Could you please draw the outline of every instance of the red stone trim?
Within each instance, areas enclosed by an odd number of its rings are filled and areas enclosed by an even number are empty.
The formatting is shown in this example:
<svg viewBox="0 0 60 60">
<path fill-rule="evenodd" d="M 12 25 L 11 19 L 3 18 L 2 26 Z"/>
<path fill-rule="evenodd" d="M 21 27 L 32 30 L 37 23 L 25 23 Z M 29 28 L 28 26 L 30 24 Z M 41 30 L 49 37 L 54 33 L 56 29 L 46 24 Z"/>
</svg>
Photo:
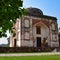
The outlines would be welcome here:
<svg viewBox="0 0 60 60">
<path fill-rule="evenodd" d="M 44 23 L 49 29 L 49 22 L 45 20 L 42 20 L 34 19 L 33 18 L 32 23 L 33 26 L 38 23 L 40 22 Z"/>
</svg>

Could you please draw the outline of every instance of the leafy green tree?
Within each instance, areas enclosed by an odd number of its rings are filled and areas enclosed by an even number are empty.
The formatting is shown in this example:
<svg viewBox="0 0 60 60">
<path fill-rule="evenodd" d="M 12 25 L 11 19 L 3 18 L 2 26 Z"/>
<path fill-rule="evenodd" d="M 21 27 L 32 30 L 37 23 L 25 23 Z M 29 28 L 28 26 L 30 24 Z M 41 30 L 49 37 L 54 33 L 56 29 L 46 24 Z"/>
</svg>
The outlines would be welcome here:
<svg viewBox="0 0 60 60">
<path fill-rule="evenodd" d="M 0 0 L 0 37 L 3 37 L 1 36 L 6 37 L 7 36 L 6 33 L 7 30 L 12 31 L 13 22 L 14 23 L 15 23 L 17 18 L 21 17 L 24 13 L 25 12 L 24 8 L 21 8 L 23 4 L 23 1 L 19 0 Z"/>
<path fill-rule="evenodd" d="M 60 26 L 59 29 L 60 31 Z"/>
</svg>

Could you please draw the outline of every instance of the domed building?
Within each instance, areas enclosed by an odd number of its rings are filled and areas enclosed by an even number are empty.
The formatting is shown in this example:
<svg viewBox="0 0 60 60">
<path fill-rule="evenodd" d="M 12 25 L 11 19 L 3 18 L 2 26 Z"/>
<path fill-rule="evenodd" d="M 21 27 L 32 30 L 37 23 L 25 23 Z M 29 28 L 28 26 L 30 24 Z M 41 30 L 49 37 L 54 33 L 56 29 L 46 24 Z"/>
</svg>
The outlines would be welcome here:
<svg viewBox="0 0 60 60">
<path fill-rule="evenodd" d="M 10 47 L 44 47 L 48 46 L 53 47 L 58 47 L 59 46 L 58 37 L 58 31 L 57 18 L 55 17 L 44 15 L 42 11 L 40 9 L 36 8 L 29 7 L 31 8 L 27 8 L 28 14 L 21 19 L 17 18 L 16 23 L 17 24 L 14 24 L 16 35 L 15 37 L 12 36 L 12 32 L 10 38 Z"/>
</svg>

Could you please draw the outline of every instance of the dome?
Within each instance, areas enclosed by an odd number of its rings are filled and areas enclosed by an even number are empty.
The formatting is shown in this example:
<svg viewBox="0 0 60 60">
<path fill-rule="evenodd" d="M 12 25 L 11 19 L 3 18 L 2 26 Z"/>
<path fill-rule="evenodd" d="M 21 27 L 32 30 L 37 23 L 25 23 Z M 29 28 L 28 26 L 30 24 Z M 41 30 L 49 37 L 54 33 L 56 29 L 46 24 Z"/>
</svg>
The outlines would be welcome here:
<svg viewBox="0 0 60 60">
<path fill-rule="evenodd" d="M 34 16 L 38 17 L 43 15 L 43 13 L 40 9 L 36 8 L 29 7 L 31 8 L 27 8 L 28 14 L 26 15 Z"/>
</svg>

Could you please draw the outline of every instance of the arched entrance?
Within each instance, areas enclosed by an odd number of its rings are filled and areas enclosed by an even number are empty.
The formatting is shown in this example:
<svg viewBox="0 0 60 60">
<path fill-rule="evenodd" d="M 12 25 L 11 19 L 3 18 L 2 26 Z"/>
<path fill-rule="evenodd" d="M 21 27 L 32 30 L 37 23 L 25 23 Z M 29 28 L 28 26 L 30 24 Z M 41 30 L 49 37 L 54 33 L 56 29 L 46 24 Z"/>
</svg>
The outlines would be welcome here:
<svg viewBox="0 0 60 60">
<path fill-rule="evenodd" d="M 38 37 L 36 38 L 37 42 L 37 47 L 41 47 L 41 37 Z"/>
<path fill-rule="evenodd" d="M 38 23 L 37 23 L 33 26 L 33 30 L 34 42 L 34 46 L 37 47 L 41 47 L 43 42 L 44 38 L 47 38 L 46 41 L 48 44 L 49 36 L 49 29 L 48 28 L 44 23 L 40 22 Z"/>
</svg>

